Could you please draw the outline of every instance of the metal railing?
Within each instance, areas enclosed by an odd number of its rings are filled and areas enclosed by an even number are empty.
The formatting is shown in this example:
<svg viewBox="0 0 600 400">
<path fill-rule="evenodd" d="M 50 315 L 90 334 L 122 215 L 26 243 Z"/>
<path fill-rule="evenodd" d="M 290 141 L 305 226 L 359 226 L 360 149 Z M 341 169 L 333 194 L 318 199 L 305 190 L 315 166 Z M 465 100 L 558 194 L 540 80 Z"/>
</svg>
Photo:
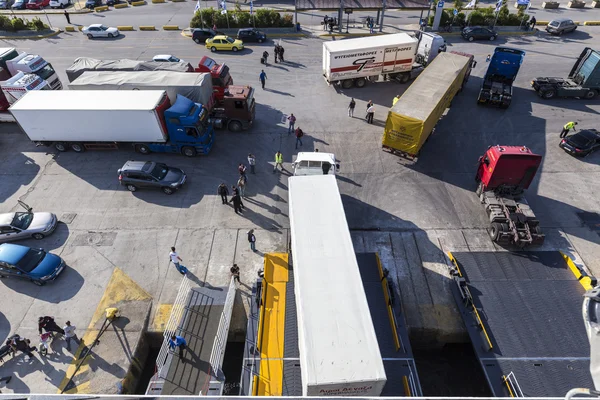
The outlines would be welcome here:
<svg viewBox="0 0 600 400">
<path fill-rule="evenodd" d="M 155 372 L 148 386 L 146 393 L 148 395 L 160 395 L 172 356 L 172 354 L 169 350 L 169 338 L 180 329 L 180 324 L 186 310 L 186 306 L 191 289 L 192 281 L 186 276 L 184 276 L 180 285 L 177 296 L 174 302 L 169 319 L 165 327 L 163 341 L 155 365 Z"/>
<path fill-rule="evenodd" d="M 516 377 L 512 371 L 509 374 L 503 377 L 504 382 L 506 385 L 509 391 L 511 397 L 524 397 L 524 395 L 516 378 Z"/>
</svg>

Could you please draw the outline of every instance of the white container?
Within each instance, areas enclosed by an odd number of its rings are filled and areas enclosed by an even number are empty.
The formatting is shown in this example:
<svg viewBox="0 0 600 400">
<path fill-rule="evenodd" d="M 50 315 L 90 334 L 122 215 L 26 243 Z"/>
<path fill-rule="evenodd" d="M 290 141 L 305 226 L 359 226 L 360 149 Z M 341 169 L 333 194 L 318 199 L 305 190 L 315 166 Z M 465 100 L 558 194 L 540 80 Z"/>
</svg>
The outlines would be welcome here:
<svg viewBox="0 0 600 400">
<path fill-rule="evenodd" d="M 384 74 L 389 74 L 407 72 L 411 71 L 415 58 L 416 50 L 418 43 L 417 39 L 405 33 L 393 34 L 324 42 L 323 47 L 323 75 L 328 83 L 349 79 L 378 76 Z"/>
<path fill-rule="evenodd" d="M 41 142 L 63 141 L 68 142 L 126 142 L 165 143 L 168 137 L 160 121 L 156 108 L 165 101 L 166 91 L 64 91 L 42 90 L 28 92 L 10 107 L 10 111 L 23 130 L 32 141 Z"/>
<path fill-rule="evenodd" d="M 335 176 L 331 175 L 295 176 L 289 178 L 289 209 L 294 280 L 298 323 L 298 336 L 303 392 L 303 396 L 380 396 L 386 381 L 386 375 L 352 242 Z"/>
</svg>

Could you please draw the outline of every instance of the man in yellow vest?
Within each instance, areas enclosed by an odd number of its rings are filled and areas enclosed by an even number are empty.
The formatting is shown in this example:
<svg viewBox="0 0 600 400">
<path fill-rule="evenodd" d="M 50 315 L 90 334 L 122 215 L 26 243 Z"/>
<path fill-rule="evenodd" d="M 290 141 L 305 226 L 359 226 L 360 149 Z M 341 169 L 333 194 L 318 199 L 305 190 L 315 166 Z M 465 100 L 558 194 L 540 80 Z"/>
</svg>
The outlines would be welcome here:
<svg viewBox="0 0 600 400">
<path fill-rule="evenodd" d="M 398 95 L 394 97 L 393 102 L 393 106 L 397 103 L 400 98 L 400 95 Z"/>
<path fill-rule="evenodd" d="M 571 129 L 575 130 L 575 126 L 577 125 L 577 122 L 568 122 L 568 123 L 564 125 L 562 130 L 560 134 L 560 138 L 565 138 Z"/>
<path fill-rule="evenodd" d="M 283 171 L 284 170 L 283 163 L 283 157 L 281 152 L 279 150 L 275 155 L 275 166 L 273 172 L 274 174 L 277 169 L 277 165 L 281 166 L 281 170 Z"/>
</svg>

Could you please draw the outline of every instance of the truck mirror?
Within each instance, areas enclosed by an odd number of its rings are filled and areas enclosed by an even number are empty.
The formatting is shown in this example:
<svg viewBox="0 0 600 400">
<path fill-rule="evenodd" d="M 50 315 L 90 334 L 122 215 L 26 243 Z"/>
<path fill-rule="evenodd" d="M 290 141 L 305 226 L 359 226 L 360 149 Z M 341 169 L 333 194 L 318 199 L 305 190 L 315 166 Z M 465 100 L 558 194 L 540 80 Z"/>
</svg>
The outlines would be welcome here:
<svg viewBox="0 0 600 400">
<path fill-rule="evenodd" d="M 336 164 L 336 169 L 339 170 L 340 168 L 340 164 Z"/>
</svg>

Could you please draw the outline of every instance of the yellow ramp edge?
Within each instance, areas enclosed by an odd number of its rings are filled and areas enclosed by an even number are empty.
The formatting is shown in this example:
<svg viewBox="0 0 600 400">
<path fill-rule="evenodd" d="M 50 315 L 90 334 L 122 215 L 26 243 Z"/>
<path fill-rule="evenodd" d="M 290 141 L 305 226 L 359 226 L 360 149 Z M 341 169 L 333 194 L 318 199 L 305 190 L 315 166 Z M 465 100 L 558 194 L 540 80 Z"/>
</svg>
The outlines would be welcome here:
<svg viewBox="0 0 600 400">
<path fill-rule="evenodd" d="M 96 338 L 99 331 L 95 328 L 97 323 L 105 318 L 105 312 L 106 308 L 112 307 L 124 301 L 134 301 L 147 300 L 153 297 L 143 289 L 133 280 L 119 268 L 115 267 L 101 299 L 91 320 L 85 333 L 81 338 L 80 345 L 76 351 L 73 359 L 67 370 L 64 378 L 59 386 L 57 394 L 61 394 L 77 366 L 79 358 L 86 345 L 91 345 Z M 84 393 L 90 393 L 90 380 L 93 375 L 93 370 L 90 369 L 90 364 L 95 362 L 96 355 L 92 352 L 82 365 L 73 379 L 76 384 L 73 388 L 65 392 L 65 394 Z"/>
<path fill-rule="evenodd" d="M 588 275 L 578 267 L 570 257 L 566 254 L 561 251 L 561 254 L 567 265 L 576 278 L 585 290 L 590 290 L 594 288 L 597 284 L 597 280 L 593 277 Z"/>
<path fill-rule="evenodd" d="M 261 352 L 259 375 L 256 384 L 256 396 L 281 396 L 283 389 L 283 366 L 286 293 L 286 284 L 289 278 L 288 261 L 288 253 L 267 253 L 264 258 L 263 304 L 259 324 L 258 344 Z"/>
<path fill-rule="evenodd" d="M 154 318 L 152 326 L 152 331 L 157 332 L 164 332 L 167 323 L 170 317 L 171 313 L 173 309 L 173 304 L 160 304 L 157 308 Z"/>
</svg>

